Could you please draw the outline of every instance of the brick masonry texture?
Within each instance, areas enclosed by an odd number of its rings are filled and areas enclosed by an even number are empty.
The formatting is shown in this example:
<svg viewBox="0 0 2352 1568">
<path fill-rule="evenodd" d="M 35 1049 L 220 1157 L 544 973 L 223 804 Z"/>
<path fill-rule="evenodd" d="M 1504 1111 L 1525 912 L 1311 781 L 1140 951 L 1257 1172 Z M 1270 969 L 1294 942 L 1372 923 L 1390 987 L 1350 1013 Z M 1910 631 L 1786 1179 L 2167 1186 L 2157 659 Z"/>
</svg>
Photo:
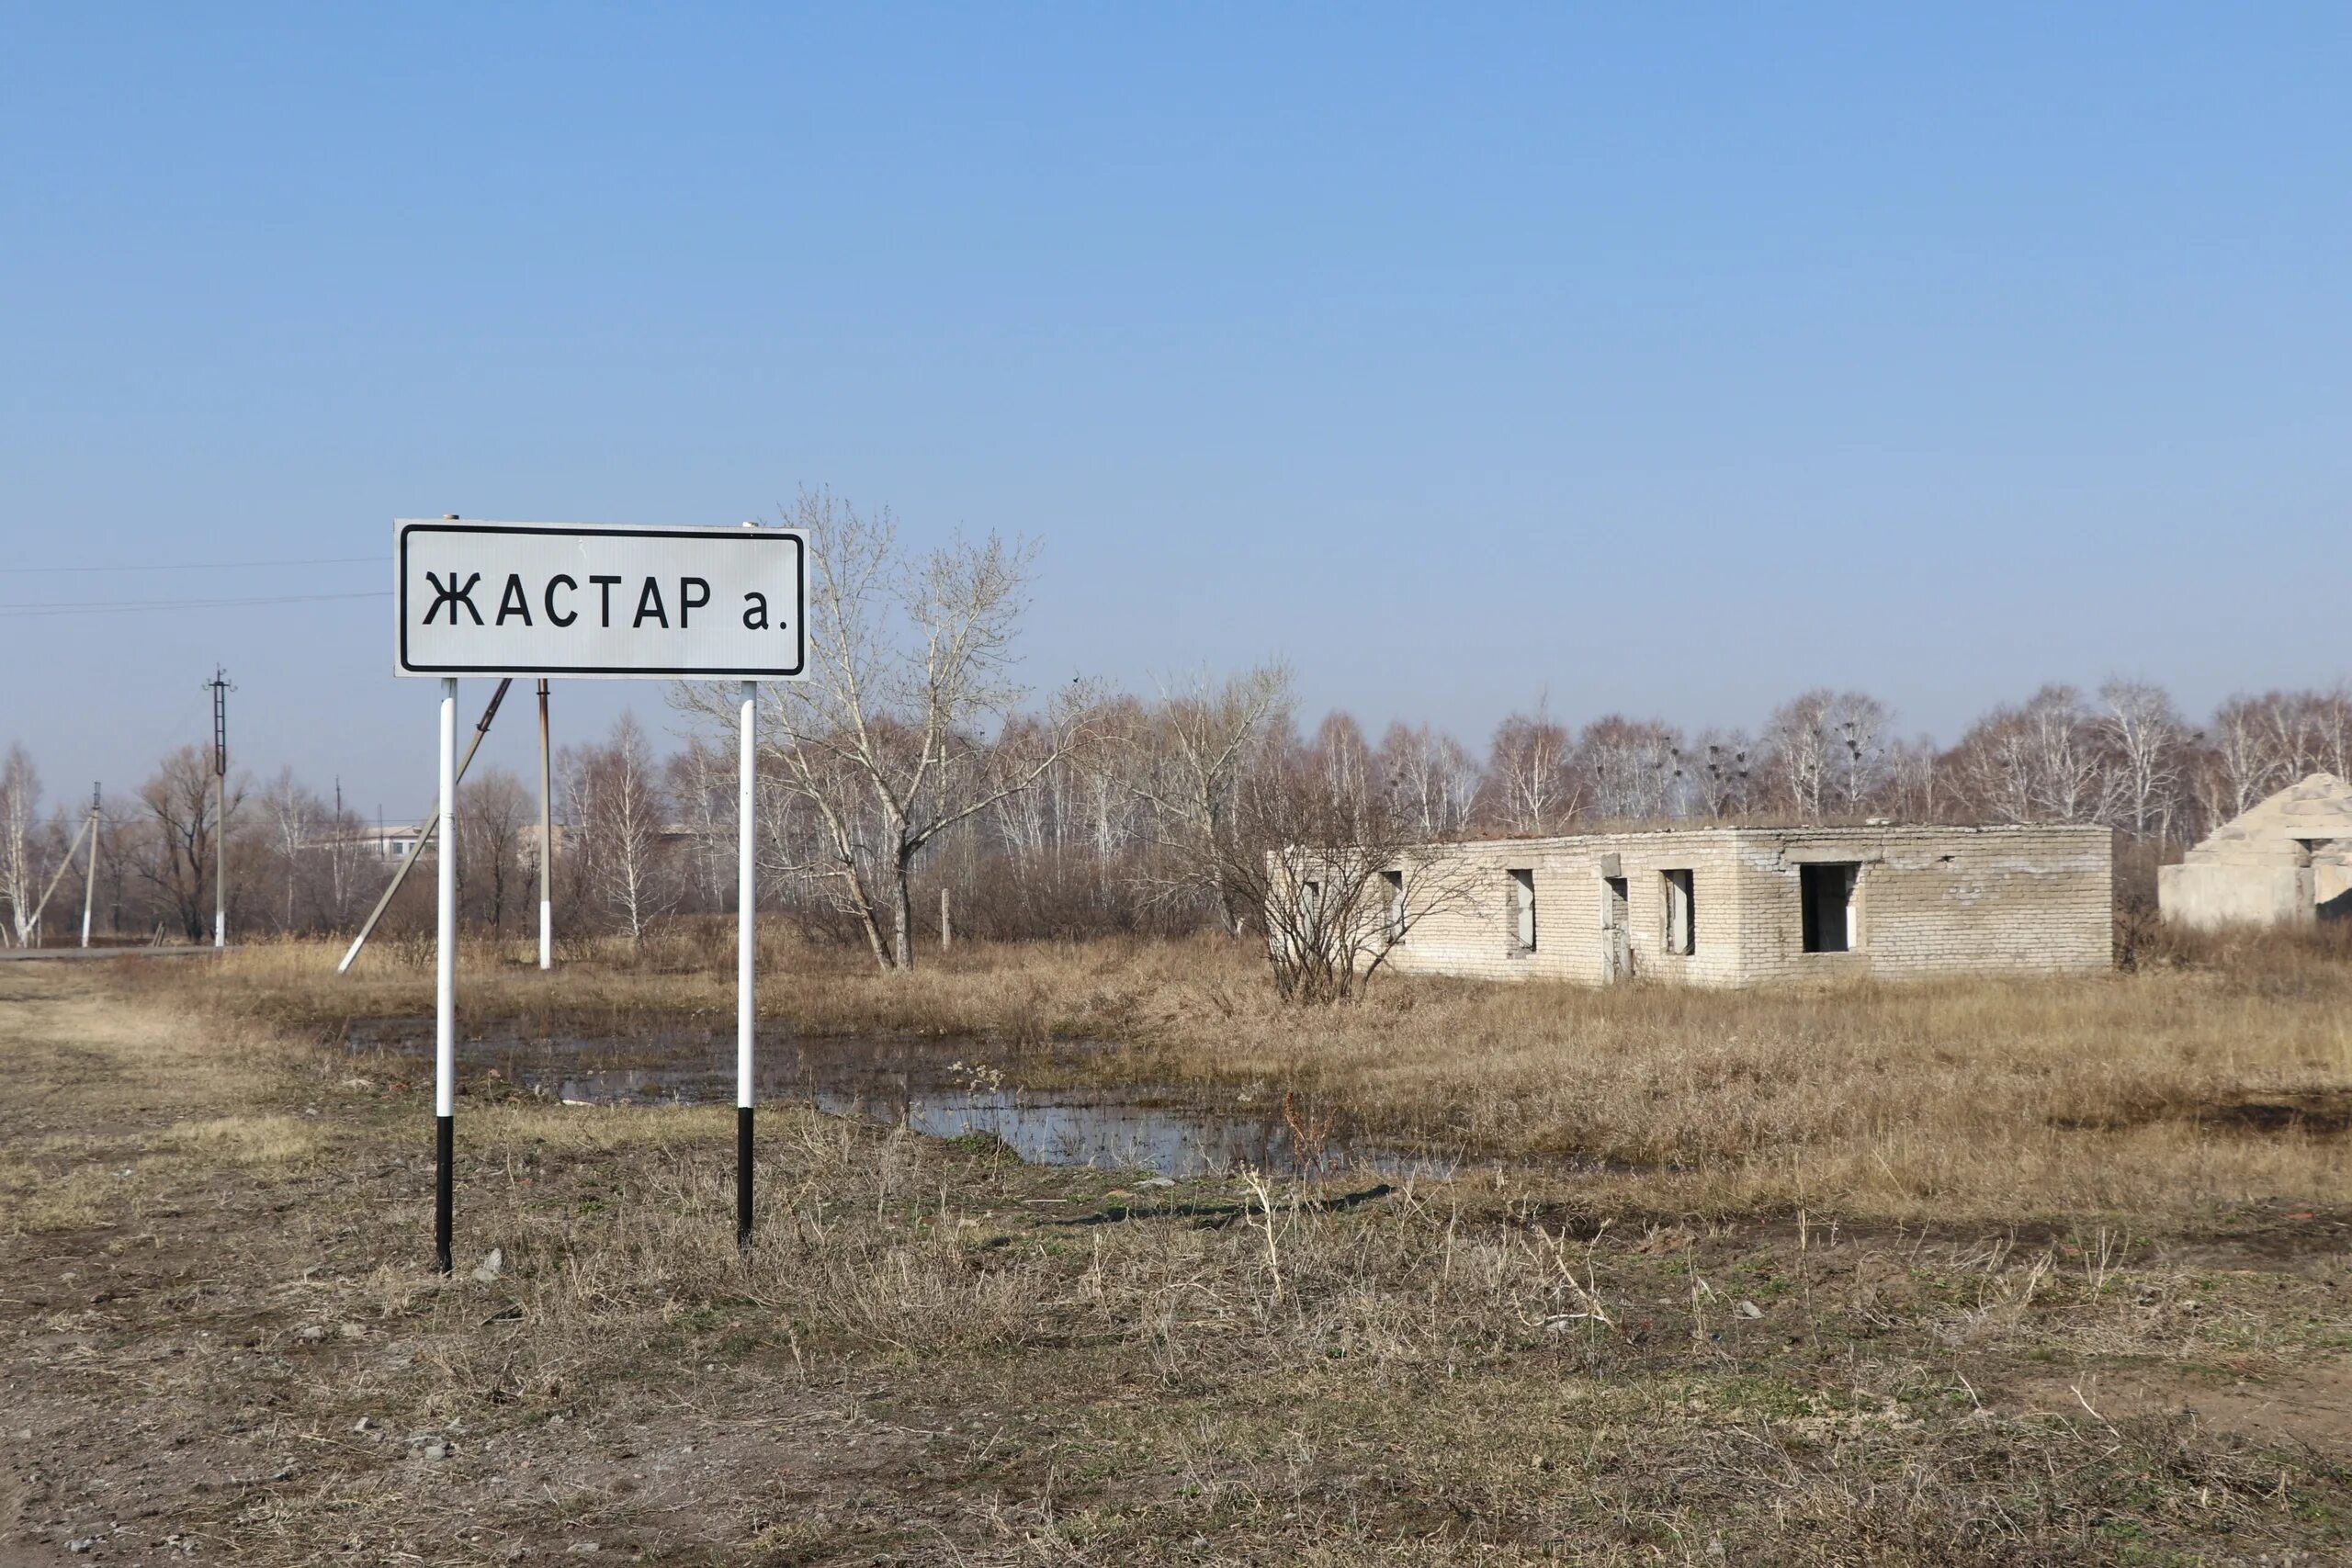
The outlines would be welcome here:
<svg viewBox="0 0 2352 1568">
<path fill-rule="evenodd" d="M 2112 966 L 2112 837 L 2105 827 L 1883 827 L 1776 829 L 1723 827 L 1445 845 L 1412 880 L 1429 905 L 1387 959 L 1396 970 L 1506 979 L 1544 978 L 1599 984 L 1611 979 L 1610 875 L 1624 881 L 1626 952 L 1632 977 L 1718 987 L 1850 976 L 2057 975 L 2103 971 Z M 1852 952 L 1804 953 L 1799 867 L 1810 863 L 1855 864 Z M 1668 952 L 1668 871 L 1692 873 L 1693 953 Z M 1537 942 L 1530 951 L 1517 942 L 1511 872 L 1533 873 Z"/>
</svg>

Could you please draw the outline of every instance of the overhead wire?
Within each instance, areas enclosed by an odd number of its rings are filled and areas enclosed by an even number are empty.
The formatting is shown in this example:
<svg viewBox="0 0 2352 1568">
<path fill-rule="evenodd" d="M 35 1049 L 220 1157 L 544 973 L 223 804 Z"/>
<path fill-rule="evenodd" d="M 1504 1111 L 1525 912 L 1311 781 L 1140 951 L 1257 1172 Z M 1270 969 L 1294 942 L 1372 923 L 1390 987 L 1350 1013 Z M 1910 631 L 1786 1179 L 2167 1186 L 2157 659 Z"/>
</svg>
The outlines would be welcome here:
<svg viewBox="0 0 2352 1568">
<path fill-rule="evenodd" d="M 79 602 L 58 604 L 0 604 L 0 618 L 26 618 L 78 615 L 242 607 L 383 598 L 391 596 L 388 590 L 351 592 L 245 596 L 191 599 L 157 599 Z"/>
<path fill-rule="evenodd" d="M 189 562 L 153 564 L 141 563 L 98 565 L 30 566 L 0 566 L 0 575 L 241 570 L 301 566 L 353 564 L 367 562 L 382 563 L 386 558 L 380 555 L 336 558 L 304 558 L 266 560 Z"/>
</svg>

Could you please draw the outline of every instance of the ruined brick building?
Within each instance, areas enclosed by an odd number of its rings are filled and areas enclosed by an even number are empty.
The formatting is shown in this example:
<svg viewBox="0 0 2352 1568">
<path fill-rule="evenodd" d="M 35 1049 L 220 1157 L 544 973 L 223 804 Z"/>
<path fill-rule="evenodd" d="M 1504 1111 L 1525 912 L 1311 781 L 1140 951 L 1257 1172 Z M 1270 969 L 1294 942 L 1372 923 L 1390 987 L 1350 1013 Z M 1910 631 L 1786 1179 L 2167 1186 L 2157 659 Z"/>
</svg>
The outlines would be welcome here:
<svg viewBox="0 0 2352 1568">
<path fill-rule="evenodd" d="M 2222 826 L 2188 852 L 2182 864 L 2159 869 L 2159 907 L 2165 921 L 2205 929 L 2234 925 L 2304 925 L 2324 919 L 2352 919 L 2352 784 L 2331 774 L 2316 773 L 2268 797 Z"/>
<path fill-rule="evenodd" d="M 2104 826 L 1878 826 L 1792 828 L 1706 827 L 1442 845 L 1408 869 L 1389 873 L 1392 928 L 1403 933 L 1386 950 L 1396 970 L 1510 979 L 1539 977 L 1600 984 L 1632 977 L 1716 987 L 1844 976 L 2051 975 L 2103 971 L 2112 964 L 2112 838 Z"/>
</svg>

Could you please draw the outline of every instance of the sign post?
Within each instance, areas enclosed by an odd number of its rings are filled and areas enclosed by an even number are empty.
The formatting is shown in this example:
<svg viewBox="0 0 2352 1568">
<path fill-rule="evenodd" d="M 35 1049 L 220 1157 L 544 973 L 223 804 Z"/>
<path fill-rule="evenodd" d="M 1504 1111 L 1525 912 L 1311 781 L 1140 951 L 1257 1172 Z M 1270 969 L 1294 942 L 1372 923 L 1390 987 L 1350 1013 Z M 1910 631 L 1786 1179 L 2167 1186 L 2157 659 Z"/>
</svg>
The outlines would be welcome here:
<svg viewBox="0 0 2352 1568">
<path fill-rule="evenodd" d="M 802 678 L 806 666 L 806 536 L 791 529 L 636 527 L 441 520 L 395 522 L 397 673 L 441 679 L 435 1056 L 436 1177 L 435 1256 L 443 1274 L 453 1269 L 456 919 L 455 724 L 458 676 L 738 680 L 741 683 L 737 1093 L 737 1235 L 747 1245 L 752 1232 L 755 953 L 755 731 L 757 682 Z"/>
<path fill-rule="evenodd" d="M 549 693 L 548 681 L 541 679 L 537 683 L 538 724 L 538 780 L 540 798 L 539 882 L 539 927 L 538 966 L 543 972 L 552 967 L 551 875 L 553 852 L 549 749 Z"/>
<path fill-rule="evenodd" d="M 749 1246 L 752 1225 L 755 998 L 754 980 L 756 950 L 755 848 L 756 683 L 746 680 L 741 691 L 739 784 L 738 883 L 737 1115 L 737 1237 L 739 1246 Z"/>
<path fill-rule="evenodd" d="M 444 1275 L 452 1271 L 455 1053 L 456 884 L 458 847 L 455 827 L 457 678 L 442 679 L 438 725 L 438 816 L 435 1101 L 436 1161 L 435 1242 L 436 1266 Z"/>
</svg>

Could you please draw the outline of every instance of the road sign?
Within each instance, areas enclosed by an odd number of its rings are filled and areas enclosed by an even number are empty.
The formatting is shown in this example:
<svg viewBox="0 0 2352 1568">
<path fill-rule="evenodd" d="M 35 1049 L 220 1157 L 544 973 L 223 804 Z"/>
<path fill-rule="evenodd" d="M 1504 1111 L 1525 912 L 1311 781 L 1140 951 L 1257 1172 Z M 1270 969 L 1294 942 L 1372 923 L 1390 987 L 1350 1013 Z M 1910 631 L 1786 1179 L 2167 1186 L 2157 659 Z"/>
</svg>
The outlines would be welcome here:
<svg viewBox="0 0 2352 1568">
<path fill-rule="evenodd" d="M 452 518 L 395 522 L 397 673 L 440 678 L 436 896 L 435 1255 L 440 1271 L 452 1271 L 457 935 L 456 714 L 460 675 L 739 680 L 737 1237 L 747 1247 L 752 1235 L 754 1128 L 757 682 L 801 679 L 806 670 L 807 536 L 792 529 L 642 527 L 469 522 Z M 543 902 L 542 953 L 548 938 Z"/>
<path fill-rule="evenodd" d="M 499 675 L 624 678 L 772 680 L 799 678 L 806 668 L 806 539 L 791 529 L 646 527 L 404 520 L 394 524 L 399 674 L 423 676 Z"/>
</svg>

